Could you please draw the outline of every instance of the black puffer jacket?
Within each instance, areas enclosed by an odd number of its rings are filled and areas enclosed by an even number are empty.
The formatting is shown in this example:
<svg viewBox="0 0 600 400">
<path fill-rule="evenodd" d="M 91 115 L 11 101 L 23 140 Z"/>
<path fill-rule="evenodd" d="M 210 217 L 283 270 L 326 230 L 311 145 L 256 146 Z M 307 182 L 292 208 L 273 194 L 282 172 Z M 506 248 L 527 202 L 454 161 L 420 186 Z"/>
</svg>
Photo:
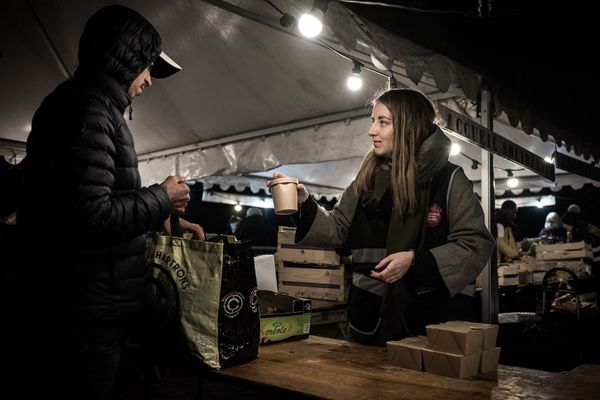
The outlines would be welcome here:
<svg viewBox="0 0 600 400">
<path fill-rule="evenodd" d="M 81 38 L 79 51 L 80 65 L 73 78 L 62 84 L 44 100 L 34 116 L 28 141 L 25 171 L 27 187 L 26 200 L 18 215 L 18 222 L 23 229 L 26 240 L 27 267 L 23 271 L 35 295 L 62 312 L 67 321 L 78 326 L 128 320 L 141 310 L 145 269 L 145 232 L 159 228 L 169 214 L 170 204 L 166 193 L 158 184 L 142 189 L 133 138 L 122 115 L 131 101 L 126 92 L 135 78 L 156 59 L 160 52 L 160 37 L 153 27 L 140 15 L 119 5 L 106 8 L 89 21 Z"/>
</svg>

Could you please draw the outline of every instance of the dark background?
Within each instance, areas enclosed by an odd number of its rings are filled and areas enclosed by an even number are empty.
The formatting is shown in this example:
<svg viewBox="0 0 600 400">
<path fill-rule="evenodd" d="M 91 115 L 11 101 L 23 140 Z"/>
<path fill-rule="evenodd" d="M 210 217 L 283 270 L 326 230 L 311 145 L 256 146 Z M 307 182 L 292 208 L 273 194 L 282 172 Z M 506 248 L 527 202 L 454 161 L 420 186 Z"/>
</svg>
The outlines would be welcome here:
<svg viewBox="0 0 600 400">
<path fill-rule="evenodd" d="M 579 205 L 584 219 L 600 227 L 600 209 L 598 205 L 600 197 L 600 188 L 588 184 L 576 191 L 569 187 L 553 194 L 557 205 L 540 208 L 534 207 L 523 207 L 519 208 L 516 222 L 520 229 L 521 237 L 537 237 L 544 224 L 546 216 L 549 212 L 553 211 L 561 215 L 566 212 L 569 205 L 574 203 Z M 205 232 L 218 233 L 228 233 L 228 220 L 233 214 L 243 218 L 248 207 L 244 207 L 240 212 L 234 211 L 233 205 L 206 202 L 202 202 L 202 184 L 197 184 L 192 187 L 191 199 L 185 217 L 203 226 Z M 262 209 L 265 216 L 275 230 L 279 226 L 294 226 L 291 216 L 279 216 L 275 214 L 273 209 Z M 336 201 L 329 202 L 320 198 L 319 203 L 327 209 L 332 209 Z M 264 197 L 268 197 L 267 192 L 258 192 Z M 252 194 L 248 189 L 243 194 L 248 195 Z M 525 195 L 531 196 L 531 193 L 524 192 Z M 231 193 L 239 193 L 232 190 Z"/>
</svg>

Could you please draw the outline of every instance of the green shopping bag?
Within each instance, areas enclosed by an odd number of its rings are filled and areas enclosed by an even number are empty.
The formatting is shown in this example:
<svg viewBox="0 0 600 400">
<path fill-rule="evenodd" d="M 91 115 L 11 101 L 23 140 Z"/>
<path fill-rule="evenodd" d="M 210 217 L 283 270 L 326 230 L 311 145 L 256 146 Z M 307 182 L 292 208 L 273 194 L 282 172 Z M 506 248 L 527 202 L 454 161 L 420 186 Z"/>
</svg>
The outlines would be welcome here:
<svg viewBox="0 0 600 400">
<path fill-rule="evenodd" d="M 254 359 L 258 354 L 260 320 L 259 322 L 257 287 L 252 250 L 250 242 L 240 242 L 231 237 L 217 236 L 208 241 L 192 240 L 158 234 L 150 244 L 148 260 L 151 274 L 146 287 L 149 310 L 159 320 L 164 334 L 180 331 L 191 355 L 209 367 L 217 369 L 234 365 Z"/>
</svg>

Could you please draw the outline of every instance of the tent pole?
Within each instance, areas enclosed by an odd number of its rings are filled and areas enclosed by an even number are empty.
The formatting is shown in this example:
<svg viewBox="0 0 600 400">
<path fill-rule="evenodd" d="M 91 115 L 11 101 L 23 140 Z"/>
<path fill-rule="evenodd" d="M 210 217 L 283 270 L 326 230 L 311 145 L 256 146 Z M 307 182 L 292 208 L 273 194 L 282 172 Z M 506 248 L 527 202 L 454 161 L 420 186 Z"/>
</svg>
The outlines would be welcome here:
<svg viewBox="0 0 600 400">
<path fill-rule="evenodd" d="M 496 252 L 494 251 L 491 258 L 486 265 L 482 273 L 482 291 L 481 295 L 482 301 L 482 321 L 488 323 L 496 323 L 498 314 L 498 281 L 496 264 Z M 481 201 L 484 212 L 485 223 L 487 228 L 493 233 L 492 227 L 495 222 L 495 208 L 494 169 L 493 154 L 483 148 L 481 151 L 482 167 L 481 192 L 482 197 Z M 482 90 L 481 95 L 481 124 L 492 132 L 493 130 L 493 107 L 491 101 L 491 92 L 488 90 Z"/>
</svg>

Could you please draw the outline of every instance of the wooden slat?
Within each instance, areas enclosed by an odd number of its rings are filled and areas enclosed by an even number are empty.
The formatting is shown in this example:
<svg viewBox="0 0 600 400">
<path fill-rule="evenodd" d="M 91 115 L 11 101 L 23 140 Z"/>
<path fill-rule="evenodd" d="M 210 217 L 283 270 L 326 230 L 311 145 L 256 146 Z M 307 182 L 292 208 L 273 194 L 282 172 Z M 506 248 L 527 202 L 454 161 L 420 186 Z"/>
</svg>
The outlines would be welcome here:
<svg viewBox="0 0 600 400">
<path fill-rule="evenodd" d="M 555 251 L 559 251 L 578 250 L 587 248 L 585 241 L 578 241 L 580 242 L 575 242 L 555 244 L 549 245 L 540 244 L 536 246 L 536 255 L 538 252 Z"/>
<path fill-rule="evenodd" d="M 214 372 L 217 378 L 250 384 L 263 394 L 267 389 L 284 390 L 288 393 L 321 399 L 367 399 L 388 400 L 401 398 L 418 400 L 431 399 L 457 400 L 472 399 L 600 399 L 600 373 L 596 370 L 594 378 L 589 380 L 574 379 L 565 374 L 499 365 L 497 375 L 483 376 L 479 379 L 456 379 L 405 369 L 391 365 L 388 361 L 385 347 L 367 346 L 340 340 L 312 336 L 308 339 L 261 346 L 259 357 L 251 362 Z M 287 398 L 284 392 L 281 398 Z"/>
<path fill-rule="evenodd" d="M 281 283 L 278 286 L 279 292 L 287 294 L 291 296 L 315 299 L 328 300 L 345 301 L 345 289 L 342 285 L 340 288 L 325 288 L 305 286 L 294 286 Z"/>
<path fill-rule="evenodd" d="M 344 274 L 342 269 L 324 269 L 302 268 L 280 268 L 278 271 L 278 277 L 280 281 L 306 282 L 330 284 L 334 284 L 339 285 L 343 284 L 344 278 Z"/>
<path fill-rule="evenodd" d="M 340 265 L 340 257 L 334 250 L 314 249 L 293 248 L 289 245 L 279 245 L 276 254 L 276 258 L 278 262 L 285 261 L 313 264 L 334 265 Z"/>
<path fill-rule="evenodd" d="M 578 242 L 565 243 L 550 245 L 536 245 L 536 260 L 563 260 L 583 258 L 593 258 L 593 254 L 590 246 L 583 241 Z"/>
</svg>

